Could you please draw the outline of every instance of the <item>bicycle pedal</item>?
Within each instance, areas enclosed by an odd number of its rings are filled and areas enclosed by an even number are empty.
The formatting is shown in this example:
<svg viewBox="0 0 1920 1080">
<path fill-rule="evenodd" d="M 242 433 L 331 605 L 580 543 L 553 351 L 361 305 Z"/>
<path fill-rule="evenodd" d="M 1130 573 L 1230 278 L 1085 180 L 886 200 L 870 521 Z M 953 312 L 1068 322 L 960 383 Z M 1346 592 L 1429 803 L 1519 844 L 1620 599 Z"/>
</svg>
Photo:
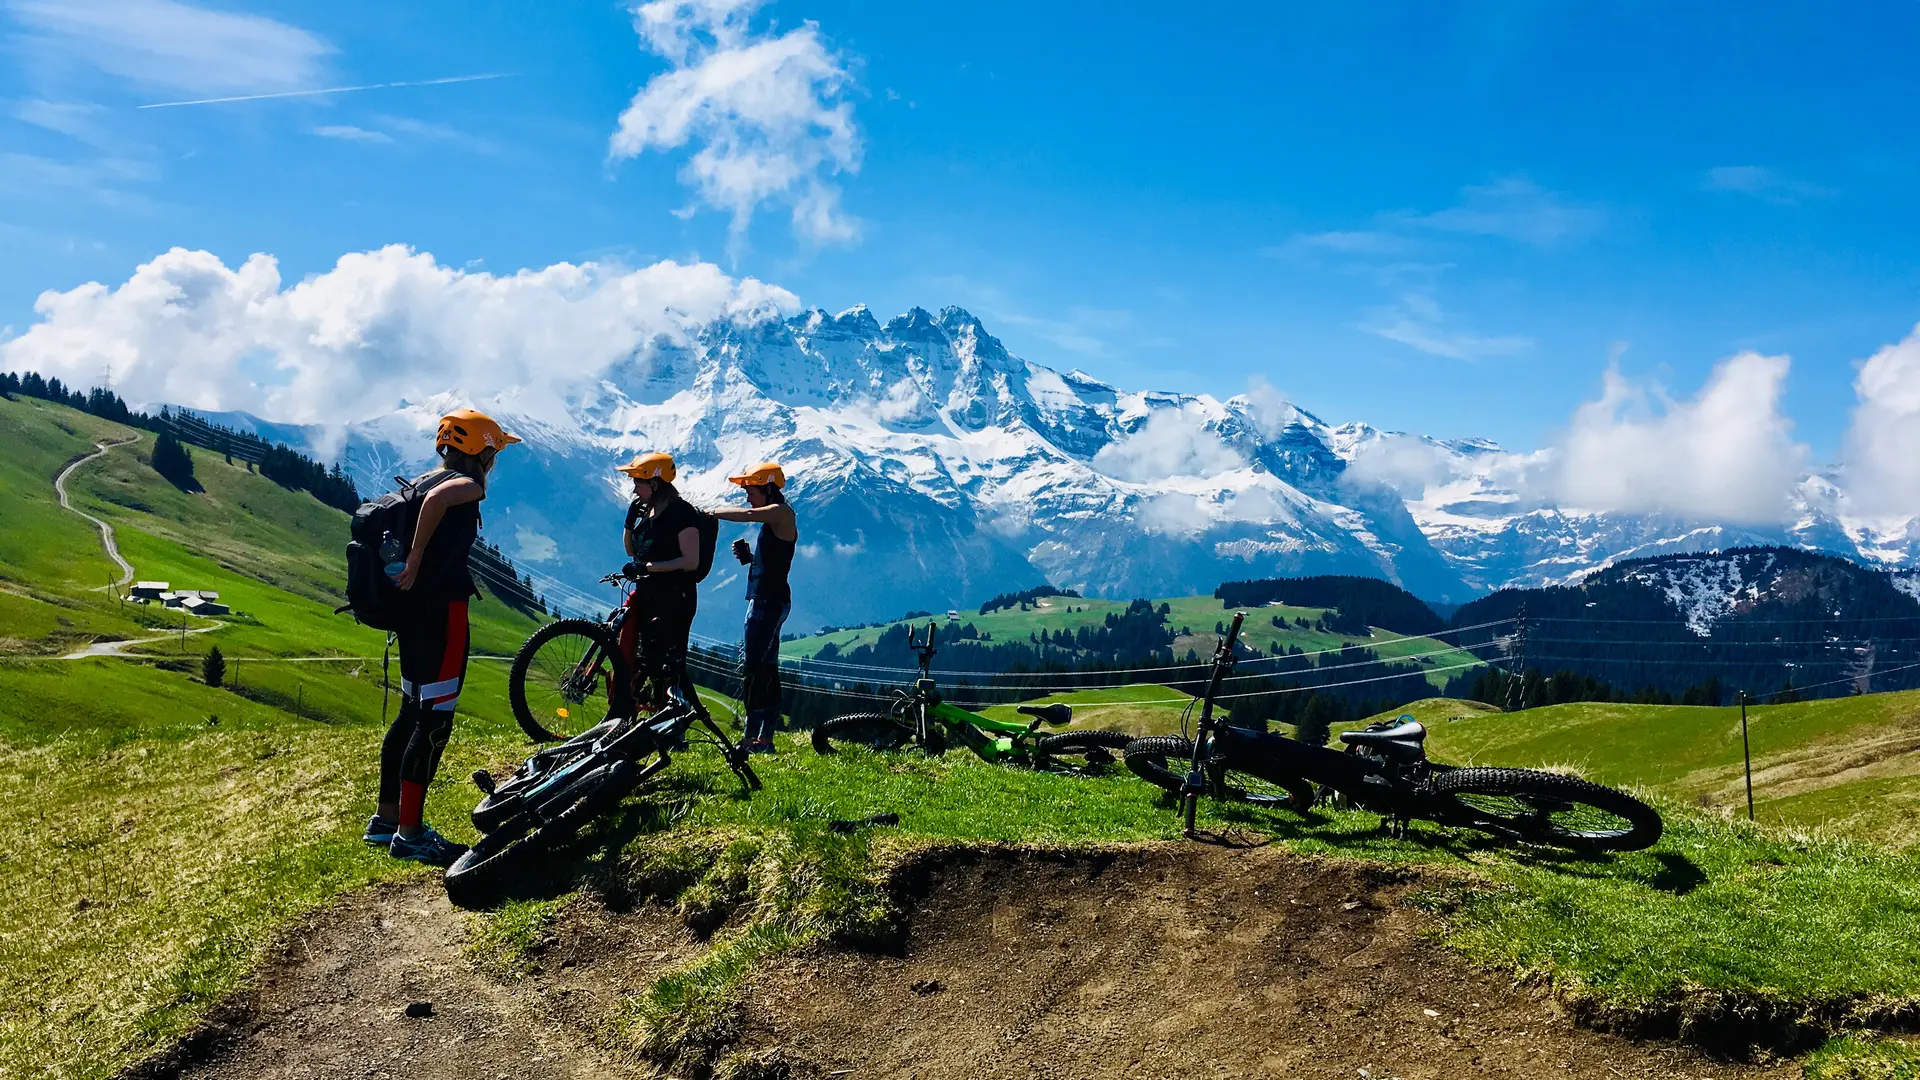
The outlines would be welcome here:
<svg viewBox="0 0 1920 1080">
<path fill-rule="evenodd" d="M 496 783 L 491 774 L 484 770 L 476 770 L 471 777 L 473 783 L 486 795 L 492 795 L 496 789 Z"/>
</svg>

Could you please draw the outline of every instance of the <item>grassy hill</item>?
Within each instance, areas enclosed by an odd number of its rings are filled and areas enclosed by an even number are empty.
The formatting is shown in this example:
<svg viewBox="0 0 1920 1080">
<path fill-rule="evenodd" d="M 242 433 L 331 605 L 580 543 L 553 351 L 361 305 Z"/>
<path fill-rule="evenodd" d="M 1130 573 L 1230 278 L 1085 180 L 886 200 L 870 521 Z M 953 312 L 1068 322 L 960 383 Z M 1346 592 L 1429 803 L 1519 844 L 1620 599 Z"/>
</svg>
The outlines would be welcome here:
<svg viewBox="0 0 1920 1080">
<path fill-rule="evenodd" d="M 363 848 L 356 836 L 370 808 L 382 702 L 376 635 L 329 611 L 345 519 L 206 453 L 194 453 L 204 494 L 181 495 L 139 464 L 145 437 L 44 403 L 0 401 L 0 436 L 22 449 L 0 465 L 0 611 L 12 629 L 0 668 L 0 897 L 0 1075 L 105 1078 L 181 1034 L 241 981 L 277 931 L 347 888 L 422 873 Z M 1470 835 L 1424 826 L 1400 841 L 1378 833 L 1371 815 L 1327 809 L 1309 819 L 1207 804 L 1202 826 L 1309 854 L 1425 869 L 1438 884 L 1414 894 L 1444 940 L 1477 961 L 1548 983 L 1590 1012 L 1621 1018 L 1747 1016 L 1876 1019 L 1920 1003 L 1920 867 L 1909 856 L 1846 840 L 1779 834 L 1669 802 L 1669 835 L 1654 852 L 1575 862 L 1500 849 Z M 586 834 L 530 896 L 476 920 L 477 951 L 525 960 L 576 889 L 666 902 L 713 936 L 684 965 L 631 995 L 612 1039 L 659 1061 L 673 1061 L 727 1020 L 732 990 L 762 959 L 824 938 L 871 939 L 893 920 L 886 874 L 911 854 L 939 846 L 1009 844 L 1054 848 L 1174 839 L 1175 817 L 1156 792 L 1121 772 L 1087 779 L 988 766 L 966 755 L 815 755 L 784 735 L 781 756 L 764 762 L 765 792 L 745 801 L 709 750 L 682 754 L 662 784 Z M 151 643 L 136 660 L 58 660 L 77 641 L 140 634 L 167 614 L 120 604 L 95 587 L 109 572 L 91 525 L 52 506 L 51 475 L 100 439 L 141 437 L 82 469 L 70 485 L 82 506 L 113 522 L 140 575 L 221 590 L 241 614 L 213 634 Z M 506 713 L 500 664 L 475 663 L 442 776 L 514 762 L 526 748 Z M 1072 694 L 1083 724 L 1168 731 L 1184 703 L 1174 690 L 1143 686 Z M 488 600 L 475 609 L 481 651 L 510 649 L 529 623 Z M 472 790 L 446 782 L 429 799 L 429 817 L 463 839 Z M 201 684 L 194 661 L 211 640 L 234 657 L 242 692 Z M 898 829 L 839 835 L 826 823 L 890 809 L 903 815 Z M 1175 618 L 1203 636 L 1224 613 L 1196 597 Z M 1485 733 L 1487 754 L 1518 746 L 1524 718 L 1492 716 L 1515 727 Z M 1570 723 L 1569 733 L 1605 746 L 1606 734 Z M 1697 770 L 1725 764 L 1704 748 Z M 348 659 L 289 664 L 314 654 Z"/>
<path fill-rule="evenodd" d="M 1366 637 L 1300 627 L 1293 622 L 1297 617 L 1312 625 L 1329 611 L 1275 604 L 1249 610 L 1240 641 L 1263 654 L 1280 647 L 1293 647 L 1312 654 L 1354 645 L 1364 646 L 1387 658 L 1403 657 L 1405 665 L 1435 668 L 1479 664 L 1473 655 L 1453 649 L 1454 642 L 1427 637 L 1407 636 L 1376 628 Z M 950 622 L 944 613 L 931 620 L 943 631 L 969 623 L 995 641 L 1026 641 L 1035 631 L 1051 632 L 1100 626 L 1108 615 L 1125 611 L 1128 601 L 1043 596 L 1029 610 L 1001 609 L 984 615 L 972 610 L 960 612 L 958 619 Z M 1233 614 L 1210 595 L 1153 599 L 1170 607 L 1169 624 L 1176 630 L 1172 651 L 1176 658 L 1208 656 L 1220 640 L 1215 628 Z M 902 625 L 923 626 L 930 620 L 925 617 L 807 636 L 782 643 L 782 657 L 813 658 L 830 643 L 843 654 L 861 645 L 874 643 L 885 631 Z M 1437 690 L 1467 669 L 1431 673 L 1428 680 Z M 1272 625 L 1276 616 L 1285 626 Z"/>
<path fill-rule="evenodd" d="M 1478 703 L 1431 699 L 1405 709 L 1428 723 L 1431 753 L 1442 760 L 1530 767 L 1564 766 L 1606 783 L 1640 786 L 1695 806 L 1746 811 L 1739 709 L 1578 702 L 1506 714 Z M 1901 846 L 1920 845 L 1920 690 L 1751 707 L 1748 715 L 1757 817 L 1764 822 L 1816 826 Z"/>
<path fill-rule="evenodd" d="M 414 871 L 365 850 L 356 837 L 371 804 L 383 704 L 380 664 L 384 635 L 336 614 L 346 516 L 204 451 L 190 450 L 204 493 L 180 493 L 144 464 L 152 436 L 38 400 L 0 401 L 0 609 L 0 884 L 8 901 L 0 941 L 0 1075 L 100 1076 L 185 1029 L 241 977 L 274 929 L 345 888 Z M 51 484 L 56 472 L 103 441 L 133 440 L 80 468 L 67 483 L 75 505 L 113 524 L 121 550 L 141 577 L 218 590 L 236 612 L 213 632 L 135 646 L 144 659 L 57 659 L 88 641 L 140 638 L 194 621 L 160 607 L 123 604 L 104 588 L 117 575 L 92 524 L 58 507 Z M 474 663 L 444 775 L 513 759 L 523 743 L 505 705 L 504 664 Z M 510 652 L 531 628 L 531 621 L 489 599 L 475 603 L 476 652 Z M 445 784 L 430 799 L 431 819 L 461 825 L 472 800 L 457 784 Z M 198 660 L 213 642 L 230 658 L 227 689 L 199 682 Z M 376 657 L 295 664 L 288 657 Z"/>
</svg>

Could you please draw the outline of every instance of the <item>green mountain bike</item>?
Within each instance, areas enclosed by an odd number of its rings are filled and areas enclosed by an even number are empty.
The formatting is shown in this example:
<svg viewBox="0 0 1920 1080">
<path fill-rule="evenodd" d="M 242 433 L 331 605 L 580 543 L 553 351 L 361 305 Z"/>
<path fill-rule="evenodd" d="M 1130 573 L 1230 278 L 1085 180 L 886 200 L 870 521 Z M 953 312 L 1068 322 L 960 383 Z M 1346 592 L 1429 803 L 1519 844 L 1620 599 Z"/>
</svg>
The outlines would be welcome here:
<svg viewBox="0 0 1920 1080">
<path fill-rule="evenodd" d="M 923 642 L 910 630 L 908 644 L 918 657 L 920 675 L 911 690 L 899 690 L 885 711 L 845 715 L 823 722 L 812 732 L 813 749 L 822 754 L 833 754 L 838 746 L 859 746 L 877 750 L 896 750 L 915 747 L 936 756 L 957 742 L 986 761 L 1068 771 L 1097 772 L 1114 763 L 1133 737 L 1123 732 L 1087 730 L 1040 734 L 1042 726 L 1066 726 L 1073 718 L 1070 704 L 1020 705 L 1016 711 L 1032 719 L 1028 723 L 994 720 L 943 700 L 930 674 L 936 628 L 929 622 Z"/>
</svg>

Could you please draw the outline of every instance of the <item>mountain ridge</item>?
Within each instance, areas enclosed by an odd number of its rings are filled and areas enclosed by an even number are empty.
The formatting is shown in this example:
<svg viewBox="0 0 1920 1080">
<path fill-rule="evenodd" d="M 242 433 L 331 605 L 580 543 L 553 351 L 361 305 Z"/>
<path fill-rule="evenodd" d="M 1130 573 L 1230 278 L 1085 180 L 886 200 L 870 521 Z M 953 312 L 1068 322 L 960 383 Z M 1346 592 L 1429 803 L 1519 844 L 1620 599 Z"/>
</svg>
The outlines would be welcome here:
<svg viewBox="0 0 1920 1080">
<path fill-rule="evenodd" d="M 1519 458 L 1486 439 L 1439 440 L 1324 420 L 1265 388 L 1230 397 L 1121 389 L 1078 370 L 1064 372 L 1016 357 L 965 308 L 913 309 L 883 321 L 859 304 L 835 315 L 818 308 L 716 320 L 627 356 L 594 378 L 561 387 L 450 391 L 312 438 L 332 444 L 363 491 L 382 490 L 391 476 L 427 465 L 425 433 L 442 410 L 468 403 L 497 413 L 529 441 L 497 475 L 490 516 L 504 527 L 494 539 L 523 566 L 577 592 L 621 560 L 615 522 L 625 495 L 611 464 L 642 449 L 670 449 L 681 466 L 683 489 L 699 503 L 735 498 L 723 476 L 748 462 L 773 458 L 787 465 L 804 535 L 796 572 L 795 629 L 921 607 L 970 607 L 991 594 L 1044 582 L 1100 596 L 1202 593 L 1227 580 L 1314 574 L 1355 574 L 1386 579 L 1430 600 L 1459 604 L 1503 585 L 1562 583 L 1631 555 L 1772 542 L 1837 552 L 1865 563 L 1905 567 L 1920 558 L 1920 520 L 1880 532 L 1846 522 L 1809 477 L 1796 521 L 1770 528 L 1557 507 L 1524 496 L 1509 476 Z M 715 627 L 739 615 L 739 583 L 718 571 L 701 623 Z M 1382 451 L 1413 445 L 1432 474 L 1416 486 L 1377 467 Z"/>
</svg>

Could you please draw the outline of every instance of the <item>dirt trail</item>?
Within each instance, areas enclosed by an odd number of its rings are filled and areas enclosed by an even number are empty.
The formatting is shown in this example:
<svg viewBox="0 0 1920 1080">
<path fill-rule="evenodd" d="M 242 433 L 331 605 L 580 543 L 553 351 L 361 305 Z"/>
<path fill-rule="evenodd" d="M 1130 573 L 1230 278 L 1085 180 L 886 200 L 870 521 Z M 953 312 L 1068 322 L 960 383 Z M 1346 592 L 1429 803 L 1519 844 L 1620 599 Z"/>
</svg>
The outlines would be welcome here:
<svg viewBox="0 0 1920 1080">
<path fill-rule="evenodd" d="M 112 449 L 137 441 L 137 436 L 115 442 L 98 442 L 94 453 L 79 458 L 69 464 L 55 477 L 53 484 L 60 506 L 92 523 L 98 528 L 105 553 L 123 572 L 113 586 L 122 589 L 134 580 L 136 570 L 120 553 L 111 525 L 72 506 L 65 484 L 70 475 L 80 466 L 103 456 Z M 164 632 L 143 638 L 97 642 L 59 658 L 71 660 L 95 657 L 123 657 L 129 647 L 181 636 L 177 633 Z M 187 630 L 188 635 L 204 634 L 220 628 L 221 623 L 210 621 L 205 625 Z"/>
<path fill-rule="evenodd" d="M 152 1060 L 122 1080 L 323 1080 L 390 1077 L 411 1080 L 623 1080 L 637 1073 L 606 1061 L 573 1025 L 547 1020 L 539 997 L 482 975 L 467 957 L 465 916 L 448 903 L 437 881 L 352 894 L 293 937 L 262 974 L 257 988 L 167 1058 Z M 431 1002 L 432 1016 L 410 1019 L 408 1005 Z M 545 1001 L 566 1000 L 569 987 L 550 987 Z M 637 986 L 644 986 L 647 972 L 626 973 Z"/>
<path fill-rule="evenodd" d="M 134 569 L 120 554 L 110 525 L 104 521 L 73 507 L 65 487 L 66 480 L 80 466 L 103 456 L 112 449 L 137 441 L 137 436 L 114 442 L 96 442 L 96 452 L 77 459 L 65 467 L 56 477 L 53 482 L 59 505 L 63 508 L 91 522 L 99 529 L 105 553 L 122 570 L 122 577 L 115 583 L 116 587 L 123 587 L 132 582 L 135 575 Z"/>
<path fill-rule="evenodd" d="M 960 853 L 932 860 L 906 876 L 903 897 L 913 914 L 897 957 L 823 946 L 775 961 L 744 985 L 739 1050 L 766 1065 L 755 1077 L 1010 1080 L 1152 1080 L 1192 1077 L 1454 1080 L 1464 1077 L 1733 1080 L 1799 1077 L 1799 1066 L 1714 1063 L 1683 1047 L 1629 1040 L 1577 1027 L 1543 994 L 1466 966 L 1423 935 L 1432 923 L 1399 900 L 1418 879 L 1388 868 L 1279 853 L 1168 844 L 1072 858 L 1017 852 Z M 595 1080 L 653 1075 L 603 1058 L 591 1038 L 620 1002 L 699 950 L 676 920 L 658 908 L 617 915 L 584 900 L 565 906 L 533 973 L 507 984 L 478 972 L 465 953 L 466 925 L 432 882 L 350 896 L 292 939 L 252 992 L 204 1037 L 123 1080 L 273 1080 L 394 1077 L 409 1080 Z M 405 1007 L 431 1000 L 434 1016 L 408 1020 Z"/>
<path fill-rule="evenodd" d="M 1003 1078 L 1330 1077 L 1419 1080 L 1462 1077 L 1709 1078 L 1799 1077 L 1798 1066 L 1767 1068 L 1711 1062 L 1677 1046 L 1635 1042 L 1577 1027 L 1543 995 L 1467 966 L 1421 935 L 1428 920 L 1397 901 L 1409 886 L 1382 869 L 1299 858 L 1271 850 L 1229 851 L 1189 845 L 1124 852 L 1105 862 L 988 855 L 949 865 L 926 878 L 904 956 L 890 959 L 836 949 L 788 959 L 755 980 L 750 993 L 746 1045 L 779 1055 L 797 1075 L 988 1080 Z"/>
</svg>

